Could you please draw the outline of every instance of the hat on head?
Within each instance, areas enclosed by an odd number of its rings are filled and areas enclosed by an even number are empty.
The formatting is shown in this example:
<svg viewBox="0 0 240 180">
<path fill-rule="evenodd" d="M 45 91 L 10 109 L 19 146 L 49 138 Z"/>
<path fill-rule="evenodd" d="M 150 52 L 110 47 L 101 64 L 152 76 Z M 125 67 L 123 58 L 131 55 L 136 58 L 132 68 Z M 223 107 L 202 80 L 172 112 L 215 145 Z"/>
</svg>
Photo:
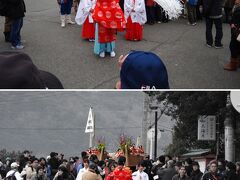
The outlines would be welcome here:
<svg viewBox="0 0 240 180">
<path fill-rule="evenodd" d="M 19 164 L 15 162 L 11 163 L 10 167 L 12 168 L 16 168 L 19 167 Z"/>
<path fill-rule="evenodd" d="M 160 58 L 155 54 L 151 52 L 138 51 L 134 51 L 128 55 L 122 65 L 120 73 L 121 84 L 121 88 L 124 89 L 139 89 L 143 88 L 150 89 L 156 88 L 157 89 L 168 89 L 169 87 L 167 70 L 164 64 Z"/>
<path fill-rule="evenodd" d="M 26 54 L 21 52 L 10 51 L 0 52 L 0 89 L 47 89 L 45 88 L 54 89 L 62 89 L 63 87 L 61 83 L 56 76 L 48 72 L 40 70 L 34 65 L 30 57 Z"/>
</svg>

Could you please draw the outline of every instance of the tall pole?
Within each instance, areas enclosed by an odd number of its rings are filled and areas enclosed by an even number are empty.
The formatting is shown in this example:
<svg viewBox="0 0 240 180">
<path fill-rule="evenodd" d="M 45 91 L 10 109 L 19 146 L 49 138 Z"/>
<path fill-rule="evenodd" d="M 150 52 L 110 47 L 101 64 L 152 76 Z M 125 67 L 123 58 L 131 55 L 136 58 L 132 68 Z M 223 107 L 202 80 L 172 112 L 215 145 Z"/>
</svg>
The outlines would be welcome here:
<svg viewBox="0 0 240 180">
<path fill-rule="evenodd" d="M 226 106 L 227 110 L 226 117 L 224 123 L 225 129 L 224 127 L 225 137 L 225 159 L 228 161 L 234 162 L 235 160 L 235 154 L 234 137 L 234 133 L 233 120 L 231 108 L 232 108 L 230 100 L 230 96 L 228 95 L 227 99 L 227 103 Z"/>
<path fill-rule="evenodd" d="M 154 138 L 155 136 L 154 147 L 154 160 L 158 159 L 157 158 L 157 131 L 158 133 L 157 128 L 157 109 L 155 112 L 155 134 Z"/>
<path fill-rule="evenodd" d="M 217 116 L 217 122 L 216 126 L 217 124 L 216 138 L 216 159 L 218 159 L 219 155 L 219 148 L 220 134 L 220 127 L 219 129 L 220 125 L 219 120 L 219 116 Z"/>
</svg>

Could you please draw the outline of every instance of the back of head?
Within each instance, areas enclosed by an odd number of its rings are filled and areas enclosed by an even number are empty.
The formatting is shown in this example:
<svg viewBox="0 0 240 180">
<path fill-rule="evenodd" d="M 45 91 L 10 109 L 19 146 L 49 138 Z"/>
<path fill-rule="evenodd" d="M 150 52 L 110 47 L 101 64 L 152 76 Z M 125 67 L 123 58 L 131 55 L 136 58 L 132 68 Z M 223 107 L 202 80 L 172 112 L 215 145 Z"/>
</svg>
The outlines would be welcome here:
<svg viewBox="0 0 240 180">
<path fill-rule="evenodd" d="M 0 52 L 0 89 L 44 89 L 48 88 L 53 89 L 62 89 L 63 87 L 60 81 L 52 74 L 48 72 L 39 70 L 33 63 L 30 57 L 26 54 L 22 52 L 8 51 L 4 52 Z"/>
<path fill-rule="evenodd" d="M 126 158 L 124 156 L 120 156 L 118 160 L 118 165 L 120 166 L 124 166 L 125 162 L 126 162 Z"/>
<path fill-rule="evenodd" d="M 121 88 L 124 89 L 157 89 L 168 89 L 169 87 L 167 70 L 164 64 L 160 58 L 155 54 L 151 52 L 138 51 L 134 51 L 128 55 L 122 65 L 120 74 L 121 84 Z"/>
</svg>

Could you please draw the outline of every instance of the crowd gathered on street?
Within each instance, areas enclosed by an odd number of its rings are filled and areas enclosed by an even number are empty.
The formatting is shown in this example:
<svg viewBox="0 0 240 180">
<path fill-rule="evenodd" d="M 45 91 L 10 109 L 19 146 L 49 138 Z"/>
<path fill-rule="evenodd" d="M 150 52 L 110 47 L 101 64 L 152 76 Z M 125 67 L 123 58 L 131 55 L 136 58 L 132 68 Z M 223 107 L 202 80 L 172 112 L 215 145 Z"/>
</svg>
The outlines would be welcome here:
<svg viewBox="0 0 240 180">
<path fill-rule="evenodd" d="M 105 159 L 99 160 L 97 155 L 93 154 L 89 155 L 86 151 L 81 152 L 81 157 L 70 157 L 68 160 L 64 158 L 64 154 L 59 154 L 55 152 L 51 152 L 49 156 L 38 158 L 34 156 L 26 149 L 18 158 L 14 159 L 8 157 L 5 159 L 1 159 L 0 166 L 0 179 L 9 180 L 154 180 L 229 180 L 240 180 L 240 162 L 235 163 L 220 159 L 210 161 L 203 172 L 200 171 L 199 163 L 190 158 L 181 159 L 167 155 L 162 155 L 158 157 L 156 161 L 151 160 L 147 154 L 137 163 L 133 167 L 125 166 L 126 160 L 125 156 L 120 156 L 116 159 L 109 157 L 109 156 Z"/>
</svg>

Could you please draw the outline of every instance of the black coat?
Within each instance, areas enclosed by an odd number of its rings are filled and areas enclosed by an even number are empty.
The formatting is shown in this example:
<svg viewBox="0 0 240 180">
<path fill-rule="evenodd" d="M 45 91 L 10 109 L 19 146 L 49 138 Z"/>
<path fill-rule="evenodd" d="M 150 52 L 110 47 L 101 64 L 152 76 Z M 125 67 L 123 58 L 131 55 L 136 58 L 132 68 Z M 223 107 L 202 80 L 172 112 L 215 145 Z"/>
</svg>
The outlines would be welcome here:
<svg viewBox="0 0 240 180">
<path fill-rule="evenodd" d="M 25 16 L 26 8 L 24 0 L 9 0 L 5 1 L 7 2 L 7 7 L 6 14 L 5 16 L 10 18 L 13 19 L 17 19 L 21 18 Z"/>
<path fill-rule="evenodd" d="M 203 0 L 203 4 L 204 14 L 206 17 L 215 18 L 220 18 L 222 15 L 223 0 Z"/>
<path fill-rule="evenodd" d="M 224 179 L 229 180 L 237 180 L 238 178 L 236 173 L 234 172 L 236 171 L 228 171 L 226 174 L 226 178 Z"/>
<path fill-rule="evenodd" d="M 191 180 L 201 180 L 203 174 L 199 169 L 196 171 L 192 171 L 191 176 Z"/>
</svg>

